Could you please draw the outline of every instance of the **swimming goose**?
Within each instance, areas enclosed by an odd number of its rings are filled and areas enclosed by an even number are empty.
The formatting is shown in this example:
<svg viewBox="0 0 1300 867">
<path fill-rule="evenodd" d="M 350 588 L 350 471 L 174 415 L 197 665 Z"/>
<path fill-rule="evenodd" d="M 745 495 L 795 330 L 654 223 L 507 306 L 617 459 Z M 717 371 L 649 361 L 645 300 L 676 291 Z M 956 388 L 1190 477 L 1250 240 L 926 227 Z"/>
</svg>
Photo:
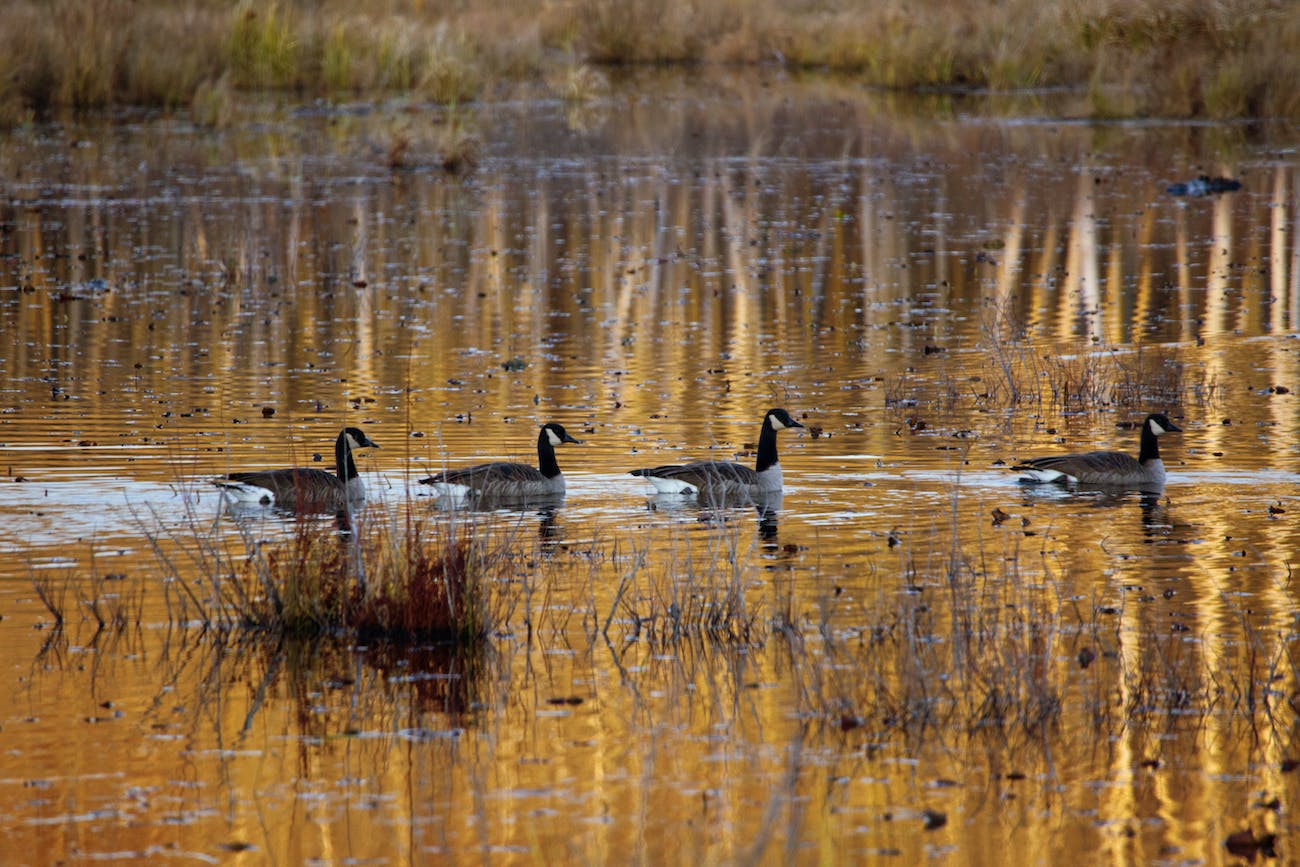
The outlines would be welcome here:
<svg viewBox="0 0 1300 867">
<path fill-rule="evenodd" d="M 670 465 L 633 470 L 630 475 L 646 478 L 660 494 L 696 494 L 703 490 L 713 497 L 743 496 L 783 490 L 783 475 L 778 461 L 777 442 L 777 431 L 787 428 L 800 428 L 805 427 L 792 418 L 786 410 L 774 407 L 766 413 L 759 438 L 755 469 L 734 462 L 701 460 L 682 465 Z"/>
<path fill-rule="evenodd" d="M 581 444 L 581 440 L 574 438 L 559 423 L 546 423 L 541 428 L 537 439 L 538 468 L 515 462 L 492 462 L 455 470 L 450 470 L 419 480 L 420 484 L 433 486 L 438 496 L 460 498 L 471 497 L 504 500 L 521 500 L 533 498 L 550 498 L 565 492 L 565 481 L 556 459 L 555 447 L 564 443 Z"/>
<path fill-rule="evenodd" d="M 345 427 L 340 433 L 335 444 L 336 475 L 317 468 L 292 468 L 231 473 L 213 481 L 225 494 L 237 502 L 271 505 L 284 510 L 310 512 L 337 512 L 345 510 L 349 505 L 364 499 L 365 489 L 353 459 L 352 450 L 365 447 L 378 448 L 358 427 Z"/>
<path fill-rule="evenodd" d="M 1138 458 L 1116 451 L 1095 451 L 1083 453 L 1032 458 L 1015 465 L 1012 469 L 1026 472 L 1019 481 L 1029 483 L 1054 482 L 1058 483 L 1112 486 L 1158 488 L 1165 484 L 1166 472 L 1159 454 L 1157 438 L 1164 434 L 1182 431 L 1163 414 L 1156 413 L 1148 416 L 1142 426 Z"/>
</svg>

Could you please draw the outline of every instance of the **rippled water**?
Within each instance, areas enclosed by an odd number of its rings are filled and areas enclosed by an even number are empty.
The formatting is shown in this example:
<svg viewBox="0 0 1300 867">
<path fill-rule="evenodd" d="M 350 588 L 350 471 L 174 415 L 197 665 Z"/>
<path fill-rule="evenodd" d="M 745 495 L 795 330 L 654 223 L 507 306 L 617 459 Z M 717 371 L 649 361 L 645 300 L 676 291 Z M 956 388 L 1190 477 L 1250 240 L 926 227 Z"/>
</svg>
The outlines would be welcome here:
<svg viewBox="0 0 1300 867">
<path fill-rule="evenodd" d="M 1035 864 L 1099 850 L 1102 860 L 1226 862 L 1231 832 L 1288 833 L 1294 794 L 1295 589 L 1299 267 L 1294 127 L 1076 123 L 1053 118 L 1053 107 L 945 97 L 917 105 L 826 81 L 686 83 L 645 81 L 594 107 L 523 101 L 461 109 L 455 120 L 479 136 L 482 161 L 464 176 L 435 170 L 437 111 L 263 109 L 223 132 L 159 118 L 38 126 L 0 138 L 0 471 L 0 647 L 8 688 L 0 796 L 11 851 L 72 860 L 156 857 L 374 863 L 571 858 L 594 862 L 986 861 L 1009 846 Z M 382 447 L 361 459 L 375 514 L 427 497 L 414 480 L 434 470 L 507 457 L 531 461 L 538 423 L 560 421 L 585 443 L 560 449 L 569 491 L 559 507 L 478 517 L 536 555 L 517 580 L 531 591 L 485 652 L 220 639 L 177 623 L 153 542 L 233 529 L 207 479 L 236 468 L 330 463 L 339 426 L 359 423 Z M 655 497 L 628 469 L 696 457 L 751 458 L 764 410 L 786 406 L 810 429 L 780 434 L 786 489 L 778 510 L 712 509 Z M 1184 432 L 1161 440 L 1171 479 L 1162 495 L 1024 488 L 1008 468 L 1019 456 L 1104 447 L 1136 451 L 1136 425 L 1149 410 L 1168 411 Z M 662 639 L 662 593 L 737 568 L 756 627 L 748 640 Z M 1000 723 L 962 702 L 991 693 L 980 674 L 1029 683 L 1045 658 L 1064 711 L 1042 727 Z M 1165 186 L 1203 174 L 1239 177 L 1242 191 L 1206 199 L 1171 196 Z M 68 625 L 56 631 L 32 578 L 67 588 Z M 96 634 L 94 598 L 105 612 L 123 604 L 139 626 Z M 412 140 L 413 165 L 391 168 L 384 157 L 395 128 Z M 272 514 L 254 516 L 254 532 L 270 539 L 292 527 Z M 957 634 L 1023 636 L 967 646 Z M 1044 616 L 1072 626 L 1036 634 Z"/>
</svg>

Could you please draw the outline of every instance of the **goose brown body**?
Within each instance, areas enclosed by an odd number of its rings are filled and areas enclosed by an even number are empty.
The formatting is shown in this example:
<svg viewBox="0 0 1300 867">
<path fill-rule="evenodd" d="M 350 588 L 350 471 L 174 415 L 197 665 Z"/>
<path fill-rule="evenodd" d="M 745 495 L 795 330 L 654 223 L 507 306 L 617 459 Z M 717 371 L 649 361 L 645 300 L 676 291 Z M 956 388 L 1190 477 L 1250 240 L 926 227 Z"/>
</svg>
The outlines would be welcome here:
<svg viewBox="0 0 1300 867">
<path fill-rule="evenodd" d="M 555 447 L 564 443 L 580 444 L 582 440 L 574 439 L 559 423 L 547 423 L 540 428 L 537 442 L 538 466 L 534 467 L 523 463 L 502 461 L 485 463 L 469 467 L 445 471 L 419 480 L 420 484 L 432 486 L 440 496 L 481 498 L 505 501 L 553 498 L 564 493 L 566 484 L 555 454 Z"/>
<path fill-rule="evenodd" d="M 357 471 L 352 451 L 358 448 L 379 448 L 357 427 L 347 427 L 340 432 L 335 445 L 335 474 L 315 468 L 290 468 L 270 470 L 235 472 L 214 481 L 224 494 L 237 501 L 270 505 L 286 511 L 336 513 L 365 498 L 364 484 Z"/>
<path fill-rule="evenodd" d="M 1121 452 L 1101 450 L 1081 453 L 1030 458 L 1014 465 L 1012 469 L 1026 473 L 1020 480 L 1027 483 L 1058 483 L 1118 487 L 1158 488 L 1164 485 L 1167 475 L 1158 447 L 1158 436 L 1181 431 L 1165 415 L 1156 413 L 1148 416 L 1143 422 L 1138 457 Z"/>
<path fill-rule="evenodd" d="M 658 493 L 694 494 L 705 493 L 714 496 L 748 495 L 778 491 L 783 489 L 783 475 L 779 462 L 777 448 L 777 430 L 804 427 L 784 409 L 774 408 L 765 414 L 759 439 L 755 468 L 733 462 L 701 460 L 679 465 L 669 465 L 633 470 L 630 475 L 644 478 L 652 484 Z"/>
</svg>

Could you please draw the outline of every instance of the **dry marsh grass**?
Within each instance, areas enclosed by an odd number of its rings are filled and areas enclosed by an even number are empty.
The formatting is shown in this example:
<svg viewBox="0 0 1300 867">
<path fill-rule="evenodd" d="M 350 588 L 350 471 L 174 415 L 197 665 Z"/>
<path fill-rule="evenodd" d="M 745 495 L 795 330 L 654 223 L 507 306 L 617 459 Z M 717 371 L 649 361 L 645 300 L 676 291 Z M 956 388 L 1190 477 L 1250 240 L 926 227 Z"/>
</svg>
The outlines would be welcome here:
<svg viewBox="0 0 1300 867">
<path fill-rule="evenodd" d="M 1040 416 L 1055 414 L 1064 415 L 1122 410 L 1140 414 L 1160 410 L 1212 406 L 1223 398 L 1216 377 L 1201 364 L 1184 359 L 1182 351 L 1168 347 L 1138 347 L 1133 351 L 1083 341 L 1051 351 L 1024 339 L 1006 337 L 999 329 L 985 329 L 978 356 L 971 364 L 958 364 L 930 380 L 905 373 L 887 380 L 883 404 L 916 431 L 916 407 L 946 411 L 975 407 L 1004 416 L 1008 410 L 1027 409 Z"/>
<path fill-rule="evenodd" d="M 1087 91 L 1096 115 L 1289 116 L 1300 114 L 1300 93 L 1289 84 L 1300 76 L 1300 8 L 1280 0 L 1178 0 L 1174 2 L 1103 0 L 1041 4 L 1023 0 L 928 0 L 911 4 L 857 0 L 778 2 L 658 0 L 634 5 L 608 0 L 529 0 L 453 6 L 380 2 L 362 11 L 336 0 L 235 5 L 204 0 L 164 3 L 159 0 L 17 0 L 9 5 L 0 42 L 11 71 L 0 84 L 0 120 L 11 125 L 44 110 L 132 104 L 180 108 L 210 98 L 215 82 L 226 81 L 235 92 L 287 91 L 303 97 L 405 93 L 448 105 L 475 99 L 497 86 L 569 79 L 561 88 L 569 99 L 593 90 L 593 76 L 568 72 L 588 64 L 757 64 L 840 71 L 886 88 L 1073 88 Z"/>
<path fill-rule="evenodd" d="M 964 544 L 957 527 L 971 518 L 959 488 L 953 491 L 950 515 L 936 516 L 931 545 L 899 548 L 895 575 L 855 599 L 830 590 L 835 580 L 813 574 L 828 590 L 820 600 L 799 596 L 753 538 L 752 526 L 729 525 L 706 538 L 595 540 L 551 551 L 499 527 L 389 516 L 346 531 L 322 522 L 302 522 L 290 533 L 266 540 L 242 524 L 234 535 L 197 524 L 153 540 L 171 625 L 183 634 L 211 633 L 218 644 L 265 641 L 278 649 L 286 639 L 376 639 L 400 655 L 433 642 L 471 652 L 439 662 L 457 668 L 491 650 L 493 636 L 506 635 L 539 650 L 577 645 L 608 648 L 616 666 L 628 652 L 687 661 L 680 677 L 741 652 L 756 665 L 759 654 L 776 654 L 797 695 L 792 711 L 830 737 L 879 742 L 894 736 L 945 743 L 979 734 L 1025 744 L 1051 729 L 1107 738 L 1133 725 L 1154 732 L 1195 729 L 1213 718 L 1216 731 L 1240 733 L 1290 723 L 1285 704 L 1298 689 L 1291 637 L 1259 628 L 1243 610 L 1238 640 L 1225 647 L 1214 623 L 1172 631 L 1155 595 L 1103 587 L 1080 597 L 1062 567 L 1009 523 Z M 124 635 L 144 617 L 142 590 L 105 594 L 97 581 L 87 599 L 64 574 L 63 580 L 33 579 L 60 635 L 79 609 L 98 635 Z M 456 696 L 434 696 L 464 707 Z"/>
<path fill-rule="evenodd" d="M 439 521 L 404 510 L 372 521 L 363 513 L 348 521 L 298 520 L 289 534 L 262 538 L 259 523 L 218 521 L 207 527 L 192 521 L 186 528 L 148 536 L 165 579 L 169 617 L 173 625 L 196 623 L 221 632 L 248 631 L 286 636 L 351 635 L 399 640 L 427 640 L 471 644 L 485 639 L 507 619 L 512 603 L 509 595 L 496 592 L 514 567 L 514 551 L 507 538 L 459 520 Z"/>
<path fill-rule="evenodd" d="M 652 647 L 668 647 L 685 640 L 703 639 L 728 644 L 747 645 L 764 641 L 772 618 L 764 618 L 764 594 L 757 586 L 751 546 L 744 544 L 737 533 L 731 531 L 702 551 L 684 542 L 673 546 L 673 557 L 652 563 L 648 548 L 640 550 L 623 568 L 612 606 L 602 619 L 602 634 L 609 639 L 611 626 L 616 622 L 622 627 L 622 641 L 645 641 Z"/>
<path fill-rule="evenodd" d="M 1153 407 L 1174 407 L 1210 404 L 1218 390 L 1214 382 L 1203 377 L 1198 379 L 1176 353 L 1155 349 L 1120 352 L 1083 344 L 1059 353 L 1044 353 L 1041 349 L 1019 344 L 991 343 L 987 354 L 989 369 L 984 378 L 992 405 L 1032 406 L 1041 411 L 1072 413 L 1118 408 L 1146 411 Z"/>
<path fill-rule="evenodd" d="M 1145 348 L 1139 345 L 1135 352 L 1123 351 L 1092 341 L 1081 340 L 1075 345 L 1048 352 L 1025 337 L 1024 328 L 1005 307 L 991 308 L 982 327 L 980 391 L 951 385 L 948 390 L 950 404 L 970 398 L 995 407 L 1031 406 L 1038 412 L 1078 413 L 1117 408 L 1148 412 L 1156 408 L 1212 405 L 1221 395 L 1214 377 L 1184 359 L 1179 350 L 1165 347 Z"/>
<path fill-rule="evenodd" d="M 1130 730 L 1156 738 L 1175 732 L 1196 732 L 1211 724 L 1224 737 L 1258 737 L 1269 729 L 1285 731 L 1292 725 L 1297 674 L 1292 637 L 1274 634 L 1241 618 L 1242 639 L 1228 655 L 1210 626 L 1184 633 L 1143 613 L 1143 604 L 1067 595 L 1054 579 L 1025 572 L 1018 555 L 1005 558 L 996 575 L 985 570 L 982 558 L 952 560 L 954 568 L 941 577 L 919 564 L 917 574 L 931 576 L 908 594 L 879 602 L 856 629 L 822 630 L 820 658 L 802 660 L 802 643 L 791 643 L 805 717 L 818 720 L 828 733 L 879 744 L 895 732 L 915 742 L 924 739 L 951 745 L 971 736 L 994 736 L 1014 745 L 1040 742 L 1044 733 L 1105 740 Z"/>
</svg>

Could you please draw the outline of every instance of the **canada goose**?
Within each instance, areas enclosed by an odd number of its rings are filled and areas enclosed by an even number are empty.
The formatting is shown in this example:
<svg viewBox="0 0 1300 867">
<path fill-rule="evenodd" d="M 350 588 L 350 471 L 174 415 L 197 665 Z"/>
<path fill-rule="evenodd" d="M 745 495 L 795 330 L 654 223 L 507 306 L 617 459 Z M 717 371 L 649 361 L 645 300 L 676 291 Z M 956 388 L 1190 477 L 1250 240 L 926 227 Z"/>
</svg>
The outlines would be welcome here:
<svg viewBox="0 0 1300 867">
<path fill-rule="evenodd" d="M 734 462 L 701 460 L 682 465 L 669 465 L 634 470 L 629 474 L 647 479 L 659 494 L 696 494 L 703 491 L 714 497 L 755 494 L 783 490 L 783 475 L 778 461 L 777 431 L 786 428 L 800 428 L 805 427 L 792 418 L 786 410 L 775 407 L 766 413 L 759 438 L 755 469 Z"/>
<path fill-rule="evenodd" d="M 455 470 L 450 470 L 419 480 L 420 484 L 433 486 L 438 496 L 462 498 L 469 497 L 516 501 L 533 498 L 553 498 L 565 492 L 565 481 L 556 459 L 555 447 L 563 443 L 581 444 L 581 440 L 574 438 L 559 423 L 546 423 L 541 428 L 537 439 L 538 468 L 515 462 L 492 462 Z"/>
<path fill-rule="evenodd" d="M 231 473 L 214 481 L 224 494 L 238 502 L 271 505 L 284 510 L 322 513 L 343 511 L 351 504 L 364 499 L 365 493 L 364 484 L 358 473 L 352 454 L 353 449 L 378 446 L 357 427 L 345 427 L 340 433 L 335 444 L 336 475 L 317 468 L 292 468 Z"/>
<path fill-rule="evenodd" d="M 1182 431 L 1163 414 L 1156 413 L 1148 416 L 1142 426 L 1138 458 L 1116 451 L 1099 451 L 1032 458 L 1015 465 L 1012 469 L 1026 472 L 1020 481 L 1028 483 L 1057 483 L 1131 487 L 1160 488 L 1166 481 L 1166 472 L 1159 454 L 1157 438 L 1163 434 Z"/>
</svg>

